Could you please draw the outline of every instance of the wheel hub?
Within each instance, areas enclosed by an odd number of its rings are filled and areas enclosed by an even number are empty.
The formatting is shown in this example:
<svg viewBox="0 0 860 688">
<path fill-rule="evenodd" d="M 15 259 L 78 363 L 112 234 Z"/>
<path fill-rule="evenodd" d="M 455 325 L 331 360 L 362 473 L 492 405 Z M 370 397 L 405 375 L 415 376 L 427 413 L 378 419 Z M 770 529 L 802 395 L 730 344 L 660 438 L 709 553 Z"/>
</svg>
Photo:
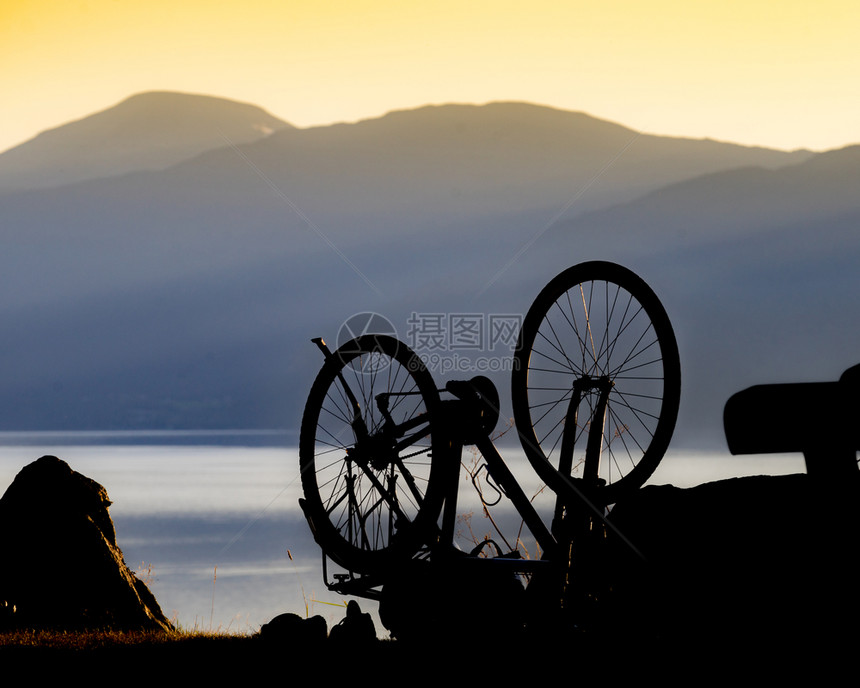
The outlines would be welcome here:
<svg viewBox="0 0 860 688">
<path fill-rule="evenodd" d="M 368 436 L 357 442 L 354 447 L 347 448 L 347 456 L 358 465 L 372 468 L 377 471 L 383 471 L 395 463 L 398 457 L 398 453 L 389 438 L 383 432 L 375 435 Z"/>
</svg>

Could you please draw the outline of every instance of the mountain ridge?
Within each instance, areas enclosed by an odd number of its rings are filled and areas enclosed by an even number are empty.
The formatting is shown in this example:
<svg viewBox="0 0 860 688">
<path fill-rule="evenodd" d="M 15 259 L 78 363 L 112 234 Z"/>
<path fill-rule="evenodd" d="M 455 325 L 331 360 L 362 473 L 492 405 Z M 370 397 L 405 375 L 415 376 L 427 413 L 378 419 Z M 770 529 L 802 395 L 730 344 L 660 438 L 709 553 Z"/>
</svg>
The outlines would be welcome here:
<svg viewBox="0 0 860 688">
<path fill-rule="evenodd" d="M 258 106 L 211 96 L 164 91 L 153 91 L 133 95 L 108 108 L 50 129 L 0 154 L 0 191 L 54 187 L 91 179 L 110 177 L 132 171 L 164 169 L 228 141 L 246 143 L 291 125 L 271 115 Z"/>
<path fill-rule="evenodd" d="M 291 199 L 314 214 L 354 212 L 374 214 L 386 203 L 412 209 L 414 213 L 447 216 L 508 212 L 559 206 L 576 196 L 575 212 L 583 212 L 631 198 L 677 180 L 711 171 L 755 163 L 776 168 L 811 156 L 689 139 L 669 139 L 643 134 L 587 115 L 520 103 L 493 103 L 481 106 L 463 105 L 428 106 L 349 124 L 282 130 L 265 139 L 231 150 L 212 150 L 177 166 L 192 175 L 195 165 L 217 168 L 253 166 L 258 175 L 289 193 Z M 492 197 L 495 208 L 485 201 Z"/>
<path fill-rule="evenodd" d="M 448 148 L 437 152 L 445 155 L 454 140 L 465 140 L 473 151 L 479 141 L 478 153 L 490 146 L 513 146 L 522 160 L 533 163 L 536 153 L 549 154 L 555 162 L 569 147 L 570 138 L 575 139 L 577 155 L 599 154 L 601 166 L 633 140 L 670 142 L 697 151 L 687 155 L 698 156 L 703 149 L 721 149 L 771 160 L 770 165 L 786 164 L 812 154 L 807 151 L 787 152 L 704 139 L 659 136 L 637 132 L 623 125 L 583 113 L 516 101 L 491 102 L 482 105 L 445 104 L 398 110 L 354 122 L 299 128 L 273 117 L 257 106 L 212 96 L 167 92 L 138 93 L 107 109 L 46 131 L 0 155 L 0 191 L 42 188 L 140 170 L 165 169 L 226 146 L 240 146 L 258 141 L 268 132 L 271 145 L 302 140 L 305 147 L 359 146 L 363 138 L 366 146 L 408 145 L 426 155 L 434 151 L 431 141 L 446 140 Z M 262 119 L 256 134 L 235 131 L 235 127 L 220 127 L 203 137 L 193 131 L 187 111 L 181 118 L 184 123 L 171 140 L 148 143 L 154 150 L 144 151 L 148 141 L 135 130 L 122 136 L 118 122 L 127 112 L 139 119 L 148 110 L 164 127 L 175 126 L 165 114 L 170 105 L 184 104 L 213 105 Z M 91 159 L 88 163 L 57 158 L 61 150 Z M 517 127 L 524 127 L 529 133 L 522 141 L 513 135 Z M 68 140 L 75 131 L 87 130 L 83 140 Z M 118 135 L 106 142 L 105 128 Z M 98 156 L 92 148 L 113 149 Z M 143 156 L 143 160 L 130 160 L 133 155 Z M 124 155 L 128 162 L 115 160 Z"/>
</svg>

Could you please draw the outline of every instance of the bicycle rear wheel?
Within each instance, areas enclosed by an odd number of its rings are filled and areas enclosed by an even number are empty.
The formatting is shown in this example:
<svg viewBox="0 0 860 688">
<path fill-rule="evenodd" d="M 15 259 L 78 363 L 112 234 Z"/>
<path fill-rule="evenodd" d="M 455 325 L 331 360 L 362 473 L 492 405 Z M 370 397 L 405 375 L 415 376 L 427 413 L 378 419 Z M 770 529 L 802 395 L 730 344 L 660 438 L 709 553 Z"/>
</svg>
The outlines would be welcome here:
<svg viewBox="0 0 860 688">
<path fill-rule="evenodd" d="M 327 556 L 343 567 L 354 572 L 371 573 L 389 565 L 394 558 L 411 556 L 432 535 L 442 505 L 434 479 L 439 461 L 433 453 L 435 430 L 431 420 L 439 404 L 439 394 L 426 367 L 413 351 L 393 337 L 365 334 L 341 346 L 326 361 L 312 387 L 304 410 L 299 445 L 301 477 L 305 500 L 303 506 L 316 540 Z"/>
<path fill-rule="evenodd" d="M 603 427 L 598 477 L 601 502 L 612 505 L 624 491 L 640 487 L 655 470 L 668 446 L 675 425 L 680 399 L 680 365 L 676 340 L 668 316 L 652 289 L 632 271 L 612 263 L 596 261 L 579 264 L 562 272 L 541 291 L 525 318 L 519 335 L 512 377 L 513 414 L 523 448 L 538 475 L 558 493 L 559 471 L 574 478 L 582 477 L 589 430 Z M 566 428 L 574 448 L 571 466 L 562 465 L 561 451 Z M 602 380 L 610 390 L 603 406 L 598 403 L 599 394 L 587 387 L 590 381 Z M 576 383 L 579 403 L 571 402 Z"/>
</svg>

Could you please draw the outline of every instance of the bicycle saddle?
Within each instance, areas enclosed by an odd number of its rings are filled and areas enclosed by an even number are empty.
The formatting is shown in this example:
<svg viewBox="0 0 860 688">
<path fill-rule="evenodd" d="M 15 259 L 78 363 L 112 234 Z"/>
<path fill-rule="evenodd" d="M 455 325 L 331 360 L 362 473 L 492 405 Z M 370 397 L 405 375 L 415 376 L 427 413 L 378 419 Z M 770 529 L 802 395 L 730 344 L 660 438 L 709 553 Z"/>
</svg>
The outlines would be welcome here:
<svg viewBox="0 0 860 688">
<path fill-rule="evenodd" d="M 458 399 L 466 404 L 469 427 L 473 427 L 483 435 L 489 435 L 496 426 L 499 416 L 499 394 L 493 382 L 485 376 L 477 376 L 467 380 L 452 380 L 447 383 L 445 389 Z"/>
</svg>

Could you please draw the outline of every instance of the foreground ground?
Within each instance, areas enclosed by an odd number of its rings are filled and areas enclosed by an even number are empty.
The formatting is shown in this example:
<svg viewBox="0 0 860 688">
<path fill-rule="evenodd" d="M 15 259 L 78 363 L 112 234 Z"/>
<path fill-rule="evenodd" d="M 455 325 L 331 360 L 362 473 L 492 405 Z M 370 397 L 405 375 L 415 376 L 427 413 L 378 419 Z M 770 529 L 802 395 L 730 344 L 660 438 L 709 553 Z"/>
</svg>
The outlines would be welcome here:
<svg viewBox="0 0 860 688">
<path fill-rule="evenodd" d="M 257 680 L 275 675 L 288 681 L 316 678 L 328 685 L 363 678 L 379 680 L 399 676 L 460 685 L 493 677 L 544 679 L 566 675 L 577 680 L 638 679 L 652 676 L 660 680 L 683 679 L 708 676 L 743 677 L 748 681 L 790 676 L 821 679 L 843 676 L 845 671 L 855 672 L 854 644 L 847 635 L 844 644 L 822 646 L 800 633 L 795 644 L 773 646 L 763 639 L 740 645 L 727 638 L 689 639 L 668 643 L 655 638 L 623 639 L 609 635 L 599 638 L 569 638 L 553 642 L 481 645 L 464 630 L 429 646 L 415 647 L 389 640 L 354 648 L 328 642 L 311 647 L 265 642 L 258 636 L 187 634 L 168 635 L 126 634 L 0 634 L 0 662 L 5 672 L 24 671 L 29 679 L 94 675 L 107 671 L 127 684 L 147 684 L 168 676 L 174 679 Z"/>
</svg>

